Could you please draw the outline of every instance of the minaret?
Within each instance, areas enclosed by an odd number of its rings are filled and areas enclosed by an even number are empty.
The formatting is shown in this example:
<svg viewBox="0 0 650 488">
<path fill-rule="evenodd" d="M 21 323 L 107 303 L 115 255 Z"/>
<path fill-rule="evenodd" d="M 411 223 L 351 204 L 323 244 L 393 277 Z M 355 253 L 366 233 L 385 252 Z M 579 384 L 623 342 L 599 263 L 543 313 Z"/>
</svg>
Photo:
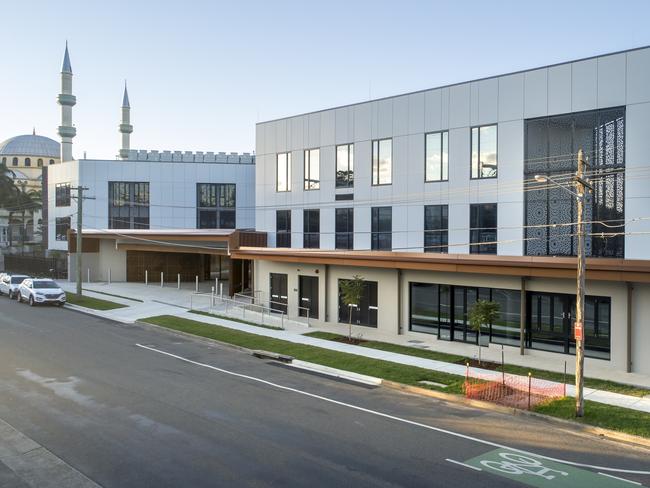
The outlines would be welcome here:
<svg viewBox="0 0 650 488">
<path fill-rule="evenodd" d="M 61 137 L 61 162 L 73 160 L 72 151 L 72 140 L 76 134 L 76 129 L 72 124 L 72 108 L 76 103 L 76 98 L 72 93 L 72 72 L 68 49 L 67 40 L 61 74 L 61 94 L 58 95 L 58 102 L 61 107 L 61 124 L 58 128 L 58 133 Z"/>
<path fill-rule="evenodd" d="M 122 118 L 119 127 L 119 131 L 122 135 L 122 145 L 118 156 L 123 159 L 128 159 L 130 147 L 130 135 L 133 131 L 133 127 L 130 123 L 130 106 L 126 82 L 125 80 L 123 99 L 121 110 Z"/>
</svg>

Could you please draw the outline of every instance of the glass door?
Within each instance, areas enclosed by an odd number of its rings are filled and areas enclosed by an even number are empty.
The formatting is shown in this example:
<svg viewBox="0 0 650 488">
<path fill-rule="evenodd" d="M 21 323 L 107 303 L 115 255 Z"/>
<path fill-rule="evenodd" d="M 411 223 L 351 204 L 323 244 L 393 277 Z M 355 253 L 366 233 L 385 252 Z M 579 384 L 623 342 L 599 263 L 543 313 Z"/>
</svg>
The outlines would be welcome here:
<svg viewBox="0 0 650 488">
<path fill-rule="evenodd" d="M 572 321 L 575 314 L 575 298 L 571 295 L 530 292 L 528 296 L 528 311 L 527 316 L 528 344 L 530 348 L 563 353 L 568 353 Z"/>
</svg>

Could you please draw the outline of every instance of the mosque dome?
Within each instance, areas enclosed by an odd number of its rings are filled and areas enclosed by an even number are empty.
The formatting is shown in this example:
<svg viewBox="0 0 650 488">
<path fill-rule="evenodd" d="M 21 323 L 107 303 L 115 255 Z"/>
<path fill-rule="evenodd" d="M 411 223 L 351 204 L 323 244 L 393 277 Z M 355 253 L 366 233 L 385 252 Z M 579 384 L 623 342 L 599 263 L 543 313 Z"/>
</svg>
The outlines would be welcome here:
<svg viewBox="0 0 650 488">
<path fill-rule="evenodd" d="M 59 142 L 44 136 L 29 134 L 31 135 L 21 135 L 10 138 L 0 144 L 0 155 L 21 156 L 29 156 L 49 158 L 60 158 L 60 146 Z"/>
</svg>

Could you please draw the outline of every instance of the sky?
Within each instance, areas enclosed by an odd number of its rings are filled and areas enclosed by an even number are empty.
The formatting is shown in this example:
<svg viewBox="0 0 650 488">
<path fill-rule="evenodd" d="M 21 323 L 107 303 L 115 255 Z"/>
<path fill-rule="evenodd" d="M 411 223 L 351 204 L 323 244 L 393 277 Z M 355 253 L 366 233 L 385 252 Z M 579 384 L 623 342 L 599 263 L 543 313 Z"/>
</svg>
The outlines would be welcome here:
<svg viewBox="0 0 650 488">
<path fill-rule="evenodd" d="M 32 131 L 58 140 L 60 73 L 65 42 L 69 42 L 76 105 L 72 113 L 77 132 L 72 151 L 75 157 L 114 159 L 120 147 L 118 129 L 124 79 L 128 80 L 133 132 L 130 146 L 135 149 L 254 152 L 256 122 L 504 73 L 626 49 L 650 45 L 650 1 L 577 1 L 438 1 L 330 0 L 326 1 L 116 0 L 17 1 L 0 0 L 2 23 L 0 94 L 0 140 Z"/>
</svg>

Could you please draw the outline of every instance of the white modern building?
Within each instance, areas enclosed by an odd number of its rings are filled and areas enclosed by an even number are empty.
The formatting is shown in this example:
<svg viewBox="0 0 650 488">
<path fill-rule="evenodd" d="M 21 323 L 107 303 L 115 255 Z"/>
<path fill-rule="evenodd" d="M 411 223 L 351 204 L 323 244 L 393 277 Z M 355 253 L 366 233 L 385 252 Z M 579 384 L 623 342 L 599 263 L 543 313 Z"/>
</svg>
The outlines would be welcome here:
<svg viewBox="0 0 650 488">
<path fill-rule="evenodd" d="M 352 312 L 357 334 L 371 326 L 386 336 L 404 334 L 413 338 L 476 342 L 478 337 L 467 322 L 468 309 L 480 297 L 501 303 L 501 319 L 482 330 L 491 342 L 519 348 L 524 354 L 568 359 L 575 351 L 572 329 L 575 306 L 576 207 L 572 184 L 579 149 L 584 150 L 594 190 L 587 203 L 587 289 L 585 339 L 588 362 L 617 370 L 650 374 L 650 357 L 645 352 L 650 342 L 650 75 L 650 48 L 641 48 L 259 123 L 256 129 L 256 230 L 268 233 L 270 248 L 239 249 L 233 257 L 255 260 L 255 288 L 293 314 L 309 313 L 316 322 L 346 328 L 350 311 L 340 300 L 340 282 L 360 274 L 366 281 L 364 300 Z"/>
<path fill-rule="evenodd" d="M 76 103 L 72 88 L 72 71 L 68 49 L 66 44 L 62 73 L 62 94 L 58 96 L 62 111 L 62 125 L 58 128 L 61 139 L 61 163 L 47 167 L 44 173 L 44 186 L 47 211 L 46 221 L 48 250 L 70 251 L 75 243 L 70 241 L 70 232 L 77 229 L 77 188 L 84 187 L 83 216 L 85 266 L 84 275 L 93 280 L 143 280 L 145 269 L 153 275 L 165 274 L 168 280 L 175 280 L 182 270 L 182 280 L 194 280 L 195 274 L 207 279 L 215 275 L 226 278 L 231 268 L 228 247 L 236 230 L 254 230 L 255 222 L 254 203 L 255 156 L 247 153 L 158 151 L 133 150 L 130 146 L 130 137 L 133 130 L 130 118 L 130 103 L 126 85 L 122 99 L 120 132 L 122 145 L 117 160 L 74 159 L 72 149 L 72 140 L 77 133 L 72 121 L 72 108 Z M 196 246 L 191 245 L 206 239 L 222 240 L 226 245 Z M 74 259 L 69 259 L 69 275 L 74 276 Z"/>
</svg>

